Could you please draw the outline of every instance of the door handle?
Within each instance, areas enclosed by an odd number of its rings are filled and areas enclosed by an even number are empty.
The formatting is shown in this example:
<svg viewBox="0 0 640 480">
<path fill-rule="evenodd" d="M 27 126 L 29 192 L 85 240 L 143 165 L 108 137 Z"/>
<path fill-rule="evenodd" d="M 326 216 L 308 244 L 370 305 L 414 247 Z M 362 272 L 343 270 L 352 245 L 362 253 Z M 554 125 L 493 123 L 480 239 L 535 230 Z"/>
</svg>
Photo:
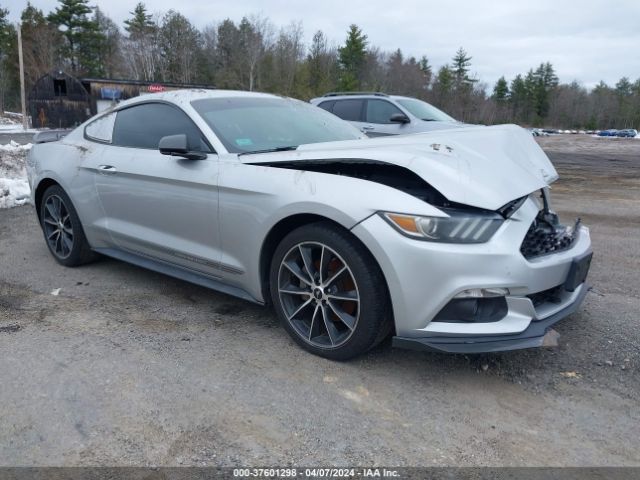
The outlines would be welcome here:
<svg viewBox="0 0 640 480">
<path fill-rule="evenodd" d="M 107 175 L 111 175 L 117 173 L 117 169 L 115 167 L 108 165 L 102 165 L 98 166 L 98 172 L 101 174 Z"/>
<path fill-rule="evenodd" d="M 370 131 L 374 129 L 376 127 L 370 126 L 363 126 L 362 129 L 364 131 Z"/>
</svg>

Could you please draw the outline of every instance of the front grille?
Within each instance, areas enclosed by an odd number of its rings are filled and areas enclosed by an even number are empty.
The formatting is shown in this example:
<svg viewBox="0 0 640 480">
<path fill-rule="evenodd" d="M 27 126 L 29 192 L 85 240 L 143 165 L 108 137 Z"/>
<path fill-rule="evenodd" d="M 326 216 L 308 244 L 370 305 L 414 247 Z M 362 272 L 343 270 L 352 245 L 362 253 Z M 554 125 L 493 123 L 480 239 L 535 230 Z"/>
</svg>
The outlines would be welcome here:
<svg viewBox="0 0 640 480">
<path fill-rule="evenodd" d="M 570 248 L 573 244 L 577 236 L 580 220 L 578 219 L 573 229 L 560 224 L 554 214 L 547 214 L 542 210 L 530 227 L 521 245 L 520 251 L 524 257 L 528 259 L 561 251 Z"/>
</svg>

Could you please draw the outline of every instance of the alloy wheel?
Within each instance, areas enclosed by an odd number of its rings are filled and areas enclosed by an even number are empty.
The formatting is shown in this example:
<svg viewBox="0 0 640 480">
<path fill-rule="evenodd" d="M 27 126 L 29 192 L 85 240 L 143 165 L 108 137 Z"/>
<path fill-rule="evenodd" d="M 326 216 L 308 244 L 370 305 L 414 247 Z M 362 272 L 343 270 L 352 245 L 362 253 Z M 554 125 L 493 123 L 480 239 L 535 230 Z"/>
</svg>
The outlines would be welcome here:
<svg viewBox="0 0 640 480">
<path fill-rule="evenodd" d="M 305 242 L 295 245 L 284 257 L 279 268 L 278 279 L 278 293 L 287 321 L 304 341 L 315 346 L 325 348 L 336 348 L 347 342 L 355 330 L 360 316 L 360 296 L 354 276 L 348 265 L 337 252 L 322 243 L 314 242 Z"/>
<path fill-rule="evenodd" d="M 51 195 L 46 199 L 43 212 L 43 225 L 47 242 L 51 250 L 58 258 L 63 259 L 69 257 L 73 248 L 74 236 L 70 213 L 63 200 L 58 195 Z"/>
</svg>

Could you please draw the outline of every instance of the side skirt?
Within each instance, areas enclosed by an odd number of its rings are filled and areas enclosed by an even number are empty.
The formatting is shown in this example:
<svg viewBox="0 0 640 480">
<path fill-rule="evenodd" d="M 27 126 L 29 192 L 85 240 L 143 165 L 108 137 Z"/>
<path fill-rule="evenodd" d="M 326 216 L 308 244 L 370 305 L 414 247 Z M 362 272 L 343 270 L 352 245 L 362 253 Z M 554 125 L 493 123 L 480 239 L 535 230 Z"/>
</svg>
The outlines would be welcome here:
<svg viewBox="0 0 640 480">
<path fill-rule="evenodd" d="M 182 280 L 243 299 L 264 306 L 264 302 L 259 301 L 241 288 L 231 286 L 213 277 L 208 276 L 202 273 L 198 273 L 188 270 L 181 266 L 175 265 L 165 261 L 117 249 L 109 248 L 98 248 L 93 250 L 103 255 L 119 260 Z"/>
</svg>

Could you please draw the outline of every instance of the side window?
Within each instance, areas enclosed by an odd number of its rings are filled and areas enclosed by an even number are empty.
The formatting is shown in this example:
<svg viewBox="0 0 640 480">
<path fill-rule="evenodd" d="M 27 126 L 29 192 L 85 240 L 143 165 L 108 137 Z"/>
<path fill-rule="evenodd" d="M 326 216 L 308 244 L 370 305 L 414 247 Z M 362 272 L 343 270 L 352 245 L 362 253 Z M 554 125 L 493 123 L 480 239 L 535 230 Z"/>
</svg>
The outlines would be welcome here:
<svg viewBox="0 0 640 480">
<path fill-rule="evenodd" d="M 333 107 L 335 103 L 335 101 L 326 101 L 319 104 L 317 106 L 329 112 L 332 112 Z"/>
<path fill-rule="evenodd" d="M 149 149 L 157 149 L 161 138 L 168 135 L 187 134 L 189 148 L 195 151 L 207 152 L 211 151 L 204 140 L 200 131 L 188 116 L 176 107 L 159 103 L 149 103 L 126 108 L 117 112 L 113 134 L 113 144 L 120 146 Z"/>
<path fill-rule="evenodd" d="M 382 124 L 389 124 L 393 122 L 388 121 L 393 114 L 402 114 L 402 111 L 388 101 L 382 100 L 368 100 L 367 104 L 366 121 L 371 123 Z"/>
<path fill-rule="evenodd" d="M 361 112 L 362 112 L 363 100 L 359 99 L 349 99 L 347 100 L 337 100 L 334 105 L 332 113 L 336 115 L 344 120 L 351 121 L 362 121 L 362 117 Z"/>
<path fill-rule="evenodd" d="M 90 139 L 95 140 L 100 142 L 111 143 L 113 134 L 114 124 L 116 116 L 116 112 L 113 112 L 96 119 L 85 127 L 85 135 Z"/>
</svg>

